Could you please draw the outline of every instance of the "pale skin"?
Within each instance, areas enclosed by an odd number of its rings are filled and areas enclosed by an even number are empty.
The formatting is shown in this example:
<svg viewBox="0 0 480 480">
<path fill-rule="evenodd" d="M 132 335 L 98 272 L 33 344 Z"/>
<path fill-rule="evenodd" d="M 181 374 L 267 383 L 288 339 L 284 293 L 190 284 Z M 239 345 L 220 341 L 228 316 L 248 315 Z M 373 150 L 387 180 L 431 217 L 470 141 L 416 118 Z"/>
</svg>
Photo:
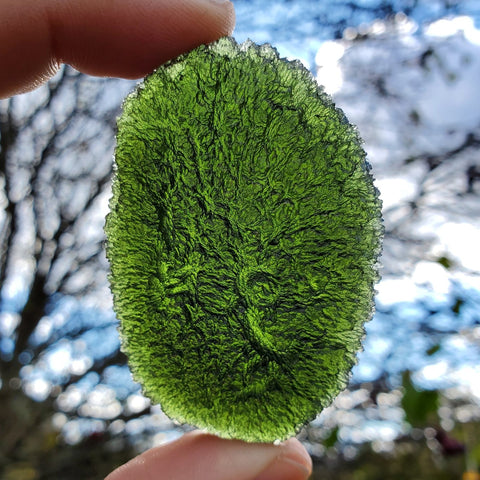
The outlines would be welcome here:
<svg viewBox="0 0 480 480">
<path fill-rule="evenodd" d="M 53 76 L 63 62 L 87 74 L 134 79 L 142 77 L 164 62 L 199 45 L 232 33 L 235 19 L 233 5 L 229 1 L 203 0 L 0 0 L 0 99 L 34 89 Z M 311 474 L 312 463 L 308 453 L 298 440 L 290 439 L 278 445 L 268 444 L 251 444 L 234 440 L 227 440 L 195 431 L 174 442 L 147 451 L 111 473 L 106 480 L 304 480 Z"/>
</svg>

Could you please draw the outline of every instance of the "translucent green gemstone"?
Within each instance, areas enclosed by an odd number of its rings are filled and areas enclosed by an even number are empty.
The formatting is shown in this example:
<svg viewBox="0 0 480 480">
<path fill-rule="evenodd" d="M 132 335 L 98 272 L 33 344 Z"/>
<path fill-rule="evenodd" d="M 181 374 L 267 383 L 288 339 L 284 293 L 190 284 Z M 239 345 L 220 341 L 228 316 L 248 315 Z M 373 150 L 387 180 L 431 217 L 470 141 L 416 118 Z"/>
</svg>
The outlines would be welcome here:
<svg viewBox="0 0 480 480">
<path fill-rule="evenodd" d="M 247 43 L 239 46 L 232 38 L 224 38 L 213 44 L 202 46 L 159 68 L 126 99 L 118 128 L 113 196 L 106 226 L 107 247 L 115 309 L 121 323 L 122 348 L 127 355 L 135 379 L 141 383 L 145 393 L 171 417 L 228 438 L 269 442 L 290 437 L 327 405 L 345 387 L 364 333 L 363 324 L 373 313 L 373 293 L 382 234 L 380 204 L 358 134 L 302 65 L 279 58 L 274 48 Z"/>
</svg>

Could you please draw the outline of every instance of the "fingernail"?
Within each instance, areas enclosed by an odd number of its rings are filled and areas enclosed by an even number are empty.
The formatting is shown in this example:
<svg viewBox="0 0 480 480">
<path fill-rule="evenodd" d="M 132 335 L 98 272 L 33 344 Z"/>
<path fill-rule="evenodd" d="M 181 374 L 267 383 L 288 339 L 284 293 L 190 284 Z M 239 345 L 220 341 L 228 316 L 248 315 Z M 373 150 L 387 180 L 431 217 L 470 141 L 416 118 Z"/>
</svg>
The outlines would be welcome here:
<svg viewBox="0 0 480 480">
<path fill-rule="evenodd" d="M 305 480 L 310 476 L 312 469 L 312 461 L 305 449 L 297 439 L 291 439 L 278 446 L 279 449 L 278 454 L 274 459 L 254 480 Z"/>
</svg>

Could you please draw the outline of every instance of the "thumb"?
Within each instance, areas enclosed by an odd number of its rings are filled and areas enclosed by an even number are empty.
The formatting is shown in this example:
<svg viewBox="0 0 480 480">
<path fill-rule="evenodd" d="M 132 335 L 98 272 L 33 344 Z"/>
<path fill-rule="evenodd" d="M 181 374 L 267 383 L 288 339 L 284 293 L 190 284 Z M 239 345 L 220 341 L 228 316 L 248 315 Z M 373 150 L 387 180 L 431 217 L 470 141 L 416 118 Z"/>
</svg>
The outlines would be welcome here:
<svg viewBox="0 0 480 480">
<path fill-rule="evenodd" d="M 311 473 L 312 463 L 305 449 L 297 439 L 290 439 L 280 445 L 247 443 L 236 440 L 226 440 L 210 435 L 197 432 L 192 432 L 169 444 L 154 448 L 140 455 L 111 473 L 105 480 L 154 480 L 158 479 L 193 480 L 306 480 Z"/>
</svg>

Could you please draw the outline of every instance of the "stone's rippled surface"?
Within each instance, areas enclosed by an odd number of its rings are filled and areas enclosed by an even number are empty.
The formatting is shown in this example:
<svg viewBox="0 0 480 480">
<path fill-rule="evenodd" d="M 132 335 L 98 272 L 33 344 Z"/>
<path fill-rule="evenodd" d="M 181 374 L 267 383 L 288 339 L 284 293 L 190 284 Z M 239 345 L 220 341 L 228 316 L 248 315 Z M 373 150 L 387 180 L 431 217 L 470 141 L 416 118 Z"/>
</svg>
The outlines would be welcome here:
<svg viewBox="0 0 480 480">
<path fill-rule="evenodd" d="M 226 437 L 254 441 L 271 441 L 288 438 L 325 407 L 345 387 L 364 333 L 363 325 L 371 316 L 382 230 L 380 204 L 357 132 L 299 63 L 283 61 L 270 46 L 237 45 L 233 39 L 225 38 L 209 46 L 203 46 L 156 70 L 126 101 L 118 126 L 116 168 L 110 214 L 107 219 L 107 254 L 111 264 L 111 284 L 123 342 L 135 378 L 143 385 L 144 392 L 170 416 Z"/>
</svg>

